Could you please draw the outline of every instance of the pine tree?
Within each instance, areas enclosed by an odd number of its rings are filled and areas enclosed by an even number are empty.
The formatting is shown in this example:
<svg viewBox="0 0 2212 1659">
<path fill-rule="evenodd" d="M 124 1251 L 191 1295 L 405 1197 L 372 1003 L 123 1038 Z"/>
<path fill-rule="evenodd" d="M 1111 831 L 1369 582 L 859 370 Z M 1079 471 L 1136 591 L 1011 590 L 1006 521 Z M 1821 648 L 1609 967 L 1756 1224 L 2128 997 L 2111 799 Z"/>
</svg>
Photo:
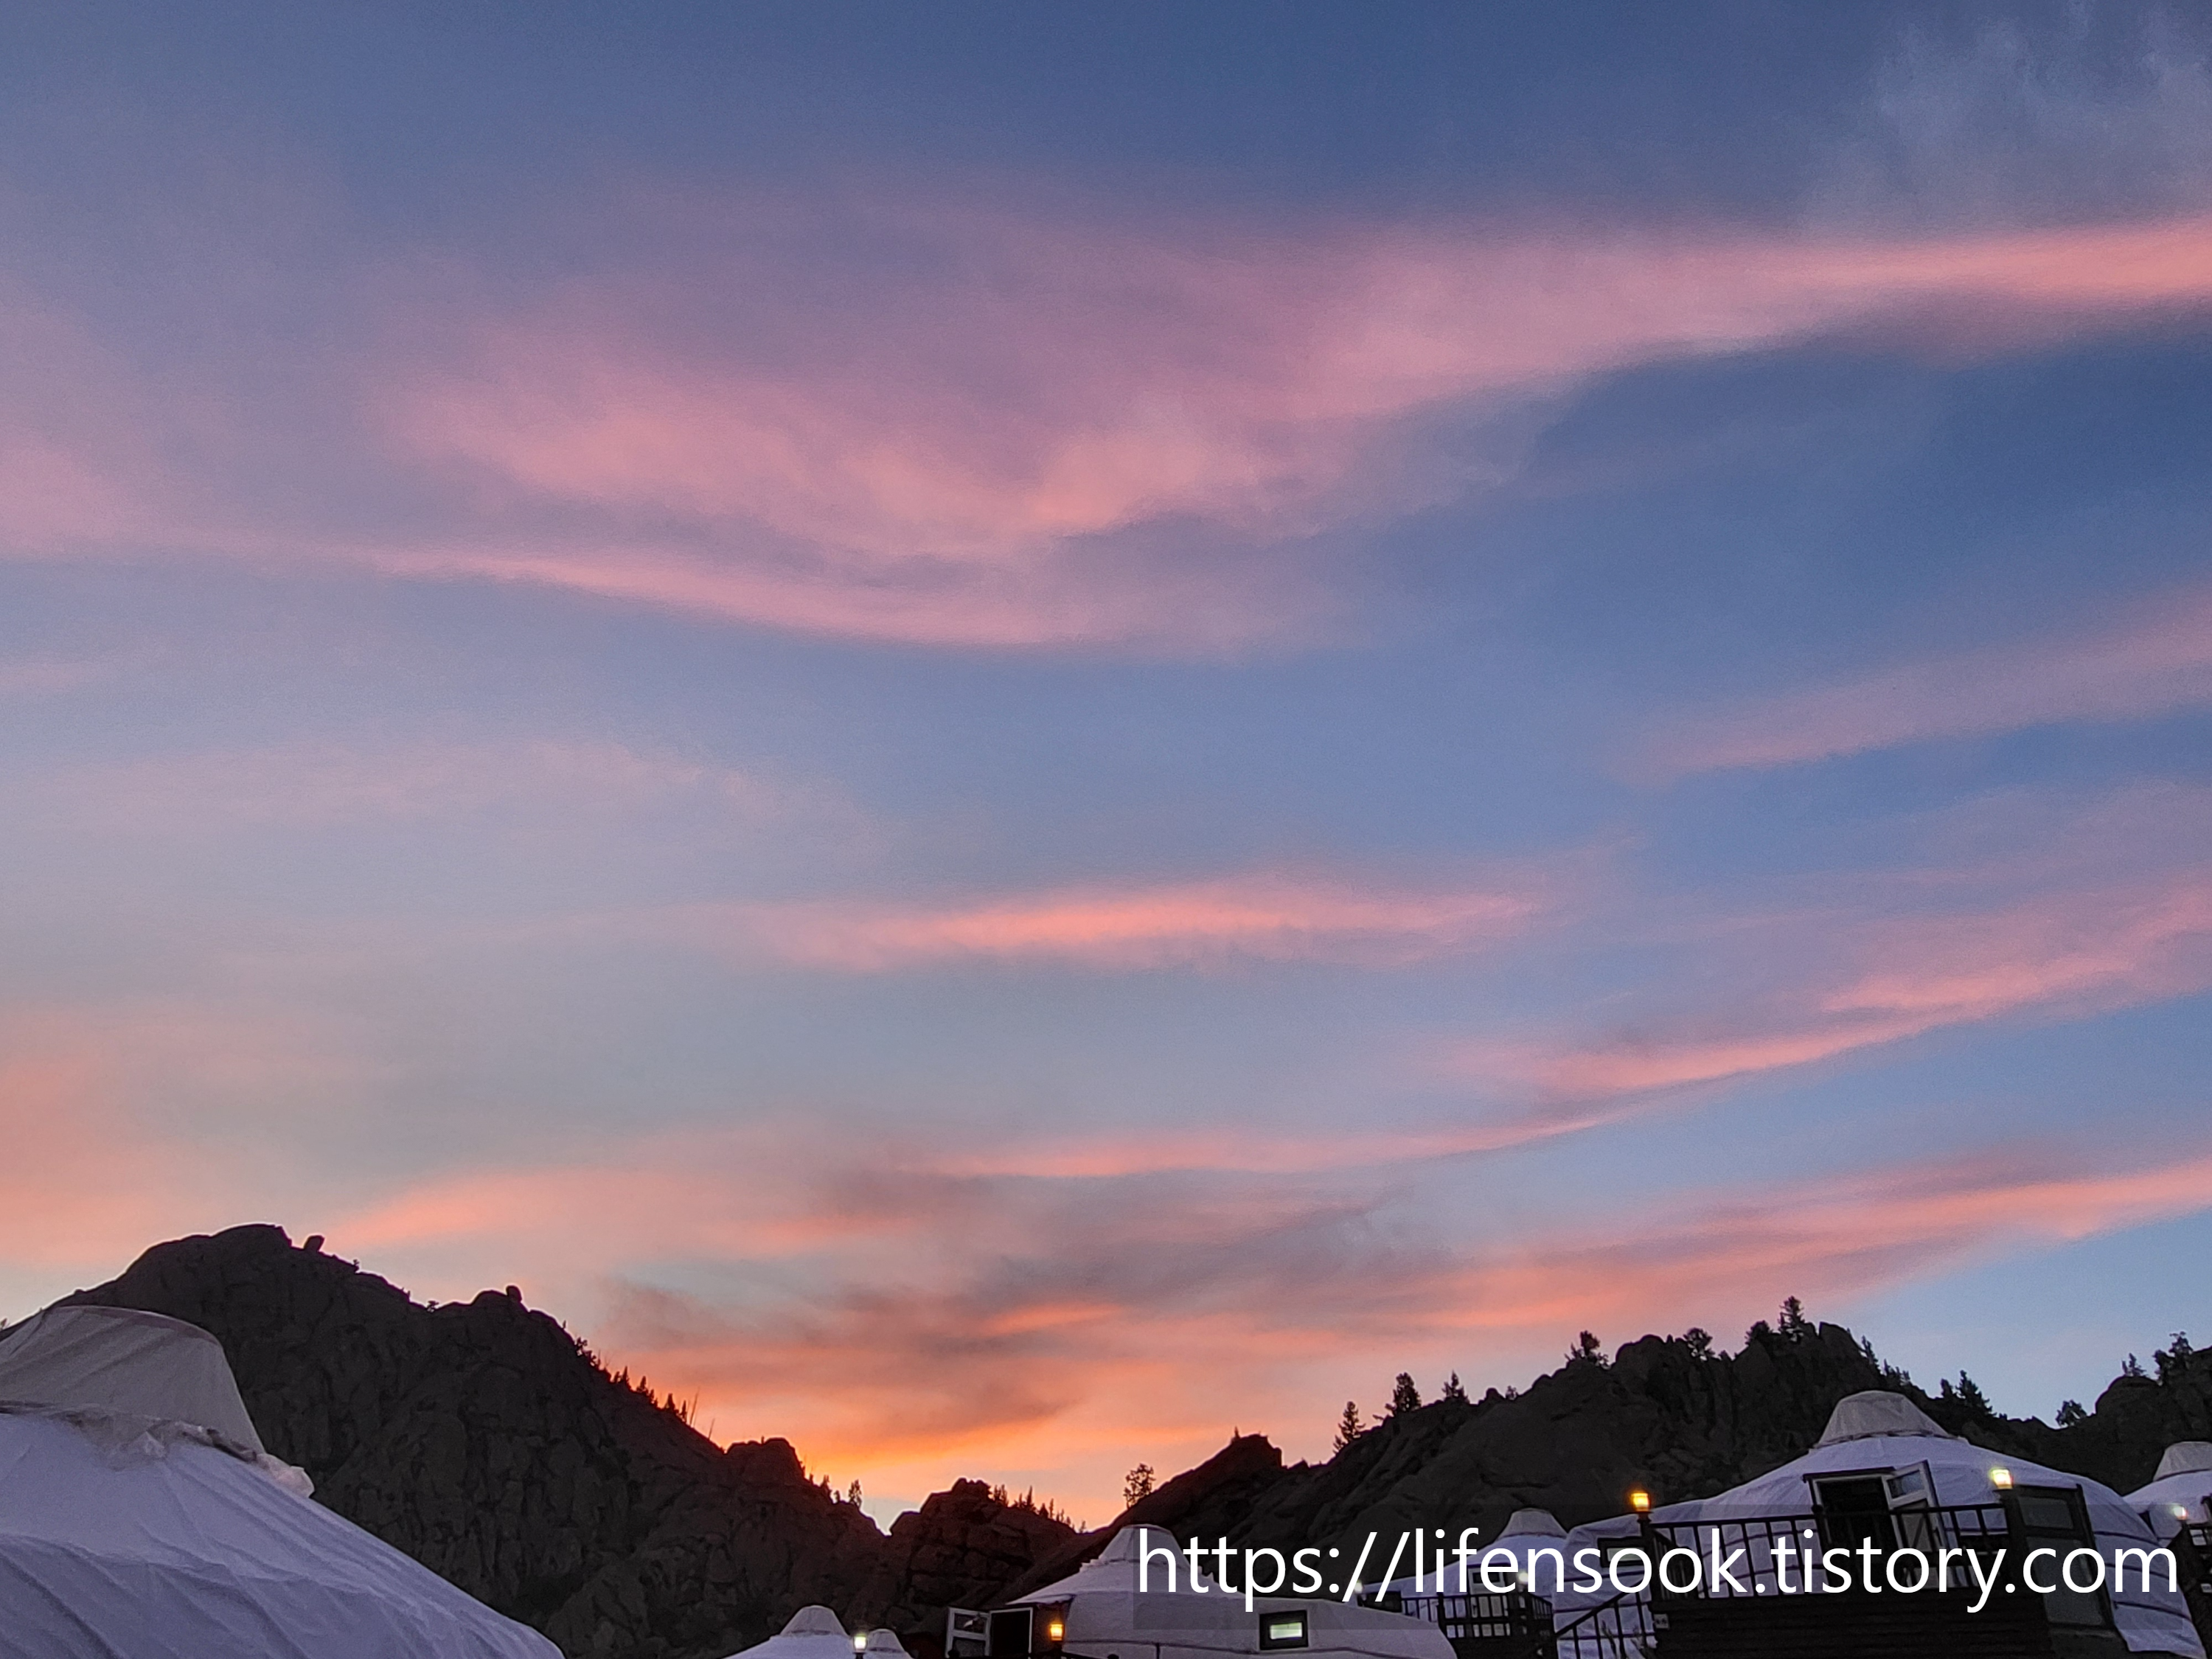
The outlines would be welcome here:
<svg viewBox="0 0 2212 1659">
<path fill-rule="evenodd" d="M 1692 1327 L 1684 1334 L 1682 1339 L 1693 1358 L 1703 1361 L 1711 1357 L 1712 1340 L 1710 1333 L 1699 1327 Z"/>
<path fill-rule="evenodd" d="M 1334 1437 L 1334 1451 L 1341 1454 L 1366 1431 L 1355 1401 L 1347 1401 Z"/>
<path fill-rule="evenodd" d="M 2185 1332 L 2174 1332 L 2170 1349 L 2154 1351 L 2154 1357 L 2159 1380 L 2162 1382 L 2180 1381 L 2194 1352 Z"/>
<path fill-rule="evenodd" d="M 1400 1372 L 1395 1378 L 1389 1408 L 1389 1416 L 1395 1417 L 1418 1410 L 1423 1402 L 1410 1373 Z"/>
<path fill-rule="evenodd" d="M 1156 1490 L 1156 1473 L 1148 1463 L 1140 1462 L 1128 1473 L 1125 1479 L 1123 1497 L 1125 1510 L 1152 1494 Z"/>
<path fill-rule="evenodd" d="M 2132 1378 L 2142 1378 L 2145 1374 L 2137 1356 L 2130 1352 L 2126 1358 L 2122 1369 L 2122 1376 Z"/>
<path fill-rule="evenodd" d="M 2062 1402 L 2057 1414 L 2057 1425 L 2063 1428 L 2076 1426 L 2088 1420 L 2089 1414 L 2078 1401 L 2069 1399 Z"/>
<path fill-rule="evenodd" d="M 857 1508 L 860 1506 L 862 1500 L 862 1489 L 860 1481 L 856 1479 L 851 1482 L 847 1497 L 848 1503 L 854 1507 Z"/>
<path fill-rule="evenodd" d="M 1802 1340 L 1814 1334 L 1814 1328 L 1805 1315 L 1801 1299 L 1795 1295 L 1786 1297 L 1781 1307 L 1778 1325 L 1779 1334 L 1794 1342 Z"/>
<path fill-rule="evenodd" d="M 1579 1333 L 1577 1347 L 1568 1351 L 1566 1359 L 1569 1364 L 1582 1363 L 1604 1366 L 1607 1361 L 1600 1340 L 1591 1331 L 1584 1330 Z"/>
<path fill-rule="evenodd" d="M 1984 1415 L 1990 1415 L 1990 1408 L 1983 1391 L 1962 1369 L 1959 1379 L 1958 1398 L 1968 1409 Z"/>
<path fill-rule="evenodd" d="M 1468 1400 L 1468 1395 L 1457 1374 L 1455 1370 L 1449 1375 L 1443 1389 L 1441 1398 L 1444 1401 L 1465 1404 Z"/>
</svg>

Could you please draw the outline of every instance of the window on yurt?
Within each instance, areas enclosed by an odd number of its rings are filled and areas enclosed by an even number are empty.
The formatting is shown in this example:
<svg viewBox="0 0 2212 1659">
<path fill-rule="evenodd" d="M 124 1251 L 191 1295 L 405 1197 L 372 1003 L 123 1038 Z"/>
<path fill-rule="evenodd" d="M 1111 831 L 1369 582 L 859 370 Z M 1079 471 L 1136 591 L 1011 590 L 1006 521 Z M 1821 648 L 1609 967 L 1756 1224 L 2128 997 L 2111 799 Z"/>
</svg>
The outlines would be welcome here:
<svg viewBox="0 0 2212 1659">
<path fill-rule="evenodd" d="M 1898 1541 L 1887 1489 L 1887 1474 L 1880 1471 L 1817 1478 L 1812 1483 L 1824 1544 L 1830 1548 L 1856 1549 L 1863 1540 L 1871 1540 L 1877 1549 L 1885 1552 L 1896 1548 Z"/>
<path fill-rule="evenodd" d="M 1259 1618 L 1259 1646 L 1264 1651 L 1306 1648 L 1309 1642 L 1306 1611 L 1299 1609 L 1264 1613 Z"/>
<path fill-rule="evenodd" d="M 1854 1548 L 1863 1540 L 1870 1539 L 1883 1552 L 1899 1547 L 1931 1548 L 1938 1544 L 1930 1509 L 1934 1491 L 1932 1473 L 1923 1462 L 1905 1468 L 1812 1477 L 1811 1482 L 1827 1547 Z"/>
</svg>

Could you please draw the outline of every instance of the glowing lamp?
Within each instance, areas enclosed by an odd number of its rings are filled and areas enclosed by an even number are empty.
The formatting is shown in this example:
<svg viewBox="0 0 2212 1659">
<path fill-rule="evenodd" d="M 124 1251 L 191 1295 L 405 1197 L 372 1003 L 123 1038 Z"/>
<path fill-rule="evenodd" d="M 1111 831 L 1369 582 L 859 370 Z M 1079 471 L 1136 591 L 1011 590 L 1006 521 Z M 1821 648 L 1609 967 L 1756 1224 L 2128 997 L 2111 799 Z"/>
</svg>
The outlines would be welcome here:
<svg viewBox="0 0 2212 1659">
<path fill-rule="evenodd" d="M 2005 1468 L 1996 1468 L 1990 1470 L 1989 1480 L 1992 1487 L 2000 1491 L 2009 1491 L 2014 1483 L 2011 1472 Z"/>
<path fill-rule="evenodd" d="M 853 1638 L 854 1649 L 856 1654 L 865 1652 L 866 1644 L 866 1638 L 864 1634 L 855 1633 Z"/>
<path fill-rule="evenodd" d="M 1646 1490 L 1638 1489 L 1628 1493 L 1628 1499 L 1632 1510 L 1638 1514 L 1647 1514 L 1651 1509 L 1651 1497 Z"/>
<path fill-rule="evenodd" d="M 1047 1629 L 1048 1638 L 1052 1642 L 1057 1644 L 1064 1639 L 1065 1628 L 1063 1620 L 1054 1618 L 1048 1623 Z"/>
<path fill-rule="evenodd" d="M 2172 1516 L 2177 1519 L 2185 1521 L 2188 1517 L 2189 1512 L 2185 1504 L 2177 1504 L 2171 1505 Z"/>
</svg>

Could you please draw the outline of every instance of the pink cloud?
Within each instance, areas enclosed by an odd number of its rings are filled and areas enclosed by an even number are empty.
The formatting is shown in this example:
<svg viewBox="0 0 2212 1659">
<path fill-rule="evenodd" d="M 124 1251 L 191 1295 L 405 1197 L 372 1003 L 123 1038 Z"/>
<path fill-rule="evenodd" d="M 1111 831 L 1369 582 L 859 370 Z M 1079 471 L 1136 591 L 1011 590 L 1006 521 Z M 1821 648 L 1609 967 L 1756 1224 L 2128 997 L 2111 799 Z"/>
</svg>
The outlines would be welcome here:
<svg viewBox="0 0 2212 1659">
<path fill-rule="evenodd" d="M 1662 776 L 1817 761 L 1916 742 L 1984 736 L 2048 724 L 2140 720 L 2212 705 L 2212 590 L 2191 588 L 2167 594 L 2133 616 L 2087 630 L 1903 664 L 1876 675 L 1696 719 L 1658 734 L 1650 744 L 1647 766 Z"/>
<path fill-rule="evenodd" d="M 1936 1030 L 2013 1016 L 2069 1018 L 2212 988 L 2212 875 L 2193 867 L 2136 882 L 2069 884 L 1988 908 L 1850 921 L 1829 915 L 1811 920 L 1832 947 L 1780 969 L 1769 961 L 1757 970 L 1766 983 L 1723 1018 L 1687 1015 L 1643 1023 L 1634 1033 L 1558 1048 L 1477 1043 L 1462 1051 L 1457 1067 L 1472 1074 L 1519 1076 L 1550 1101 L 1594 1103 L 1803 1066 Z"/>
<path fill-rule="evenodd" d="M 805 270 L 757 252 L 686 281 L 605 278 L 441 328 L 439 357 L 394 373 L 378 396 L 401 453 L 473 481 L 504 512 L 556 501 L 603 514 L 626 540 L 537 545 L 490 519 L 478 538 L 380 555 L 388 567 L 541 582 L 799 629 L 938 642 L 1047 643 L 1097 637 L 1218 649 L 1316 624 L 1323 608 L 1306 570 L 1252 570 L 1243 556 L 1219 552 L 1165 568 L 1100 542 L 1153 523 L 1203 520 L 1240 543 L 1294 538 L 1368 514 L 1401 512 L 1468 487 L 1468 465 L 1425 467 L 1406 428 L 1443 408 L 1547 396 L 1583 377 L 1665 356 L 1753 349 L 1825 331 L 1917 315 L 1923 337 L 1979 352 L 2139 312 L 2212 300 L 2212 221 L 1886 240 L 1723 233 L 1305 226 L 1291 234 L 1130 231 L 947 210 L 921 216 L 883 210 L 863 216 L 871 233 L 911 252 L 894 281 L 852 276 L 819 295 Z M 685 528 L 656 544 L 636 539 L 647 524 Z M 756 204 L 769 245 L 788 226 Z"/>
<path fill-rule="evenodd" d="M 371 277 L 385 329 L 349 374 L 317 373 L 261 389 L 198 386 L 178 368 L 156 375 L 107 350 L 54 301 L 0 293 L 0 342 L 27 366 L 0 394 L 0 549 L 20 557 L 233 557 L 277 570 L 310 562 L 422 579 L 508 580 L 800 632 L 938 645 L 1107 645 L 1215 653 L 1343 628 L 1357 594 L 1320 532 L 1398 514 L 1510 476 L 1528 408 L 1593 376 L 1666 356 L 1758 349 L 1837 329 L 1889 328 L 1919 348 L 1983 353 L 2212 298 L 2212 222 L 2193 217 L 2051 231 L 1890 236 L 1496 224 L 1389 227 L 1334 220 L 1265 230 L 975 210 L 951 203 L 806 212 L 777 204 L 641 196 L 629 240 L 653 252 L 601 276 L 520 290 L 413 264 Z M 1871 690 L 1808 714 L 1815 744 L 1901 720 Z M 2106 688 L 2087 665 L 2081 699 L 2155 702 L 2159 640 L 2146 633 L 2137 682 Z M 1443 455 L 1423 433 L 1442 416 L 1491 419 L 1487 452 Z M 2184 638 L 2169 674 L 2198 685 L 2203 660 Z M 405 530 L 346 502 L 398 503 Z M 738 233 L 703 253 L 702 224 Z"/>
<path fill-rule="evenodd" d="M 1047 961 L 1124 969 L 1243 960 L 1405 963 L 1476 949 L 1520 931 L 1547 905 L 1536 885 L 1466 890 L 1400 890 L 1281 872 L 1146 886 L 1079 888 L 934 908 L 836 903 L 734 907 L 716 916 L 787 960 L 862 973 L 957 960 Z"/>
</svg>

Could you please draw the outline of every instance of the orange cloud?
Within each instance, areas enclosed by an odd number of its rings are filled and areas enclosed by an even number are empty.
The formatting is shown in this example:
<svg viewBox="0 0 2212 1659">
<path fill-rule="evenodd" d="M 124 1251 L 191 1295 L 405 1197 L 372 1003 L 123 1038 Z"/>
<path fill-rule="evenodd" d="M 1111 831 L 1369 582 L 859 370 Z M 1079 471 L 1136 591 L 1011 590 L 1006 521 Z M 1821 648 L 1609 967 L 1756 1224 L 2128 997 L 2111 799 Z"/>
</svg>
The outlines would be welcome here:
<svg viewBox="0 0 2212 1659">
<path fill-rule="evenodd" d="M 450 1224 L 496 1249 L 467 1284 L 502 1281 L 508 1263 L 561 1264 L 534 1293 L 558 1306 L 597 1305 L 588 1326 L 600 1351 L 699 1401 L 725 1437 L 787 1432 L 817 1467 L 860 1475 L 872 1490 L 923 1490 L 979 1466 L 1103 1511 L 1127 1463 L 1166 1446 L 1200 1454 L 1234 1421 L 1289 1433 L 1372 1376 L 1376 1355 L 1504 1383 L 1559 1346 L 1572 1330 L 1673 1328 L 1765 1313 L 1785 1291 L 1834 1299 L 2009 1252 L 2069 1242 L 2212 1207 L 2212 1154 L 2189 1150 L 2163 1163 L 2107 1167 L 2057 1152 L 1864 1168 L 1736 1194 L 1671 1194 L 1663 1205 L 1608 1206 L 1495 1240 L 1395 1214 L 1386 1190 L 1346 1176 L 965 1178 L 914 1208 L 854 1200 L 906 1159 L 862 1138 L 763 1175 L 762 1157 L 732 1162 L 672 1141 L 617 1169 L 661 1168 L 668 1185 L 601 1180 L 603 1160 L 540 1172 L 538 1196 L 442 1218 L 436 1206 L 410 1212 L 432 1225 L 403 1249 L 417 1251 Z M 813 1253 L 801 1261 L 745 1236 L 751 1212 L 814 1218 Z M 398 1236 L 340 1224 L 333 1245 L 393 1251 Z M 647 1261 L 684 1263 L 686 1291 L 629 1276 Z"/>
<path fill-rule="evenodd" d="M 783 957 L 809 964 L 866 973 L 948 960 L 1054 961 L 1107 969 L 1136 969 L 1240 960 L 1405 963 L 1474 949 L 1518 931 L 1540 910 L 1545 901 L 1537 890 L 1397 891 L 1292 875 L 1265 874 L 1144 887 L 1073 889 L 939 908 L 815 904 L 741 908 L 725 913 L 727 921 Z"/>
<path fill-rule="evenodd" d="M 1653 739 L 1646 766 L 1659 776 L 1814 762 L 1916 742 L 1978 737 L 2058 723 L 2134 720 L 2212 705 L 2212 589 L 2191 588 L 2169 593 L 2131 617 L 2093 629 L 1901 665 L 1874 676 L 1687 721 Z"/>
</svg>

